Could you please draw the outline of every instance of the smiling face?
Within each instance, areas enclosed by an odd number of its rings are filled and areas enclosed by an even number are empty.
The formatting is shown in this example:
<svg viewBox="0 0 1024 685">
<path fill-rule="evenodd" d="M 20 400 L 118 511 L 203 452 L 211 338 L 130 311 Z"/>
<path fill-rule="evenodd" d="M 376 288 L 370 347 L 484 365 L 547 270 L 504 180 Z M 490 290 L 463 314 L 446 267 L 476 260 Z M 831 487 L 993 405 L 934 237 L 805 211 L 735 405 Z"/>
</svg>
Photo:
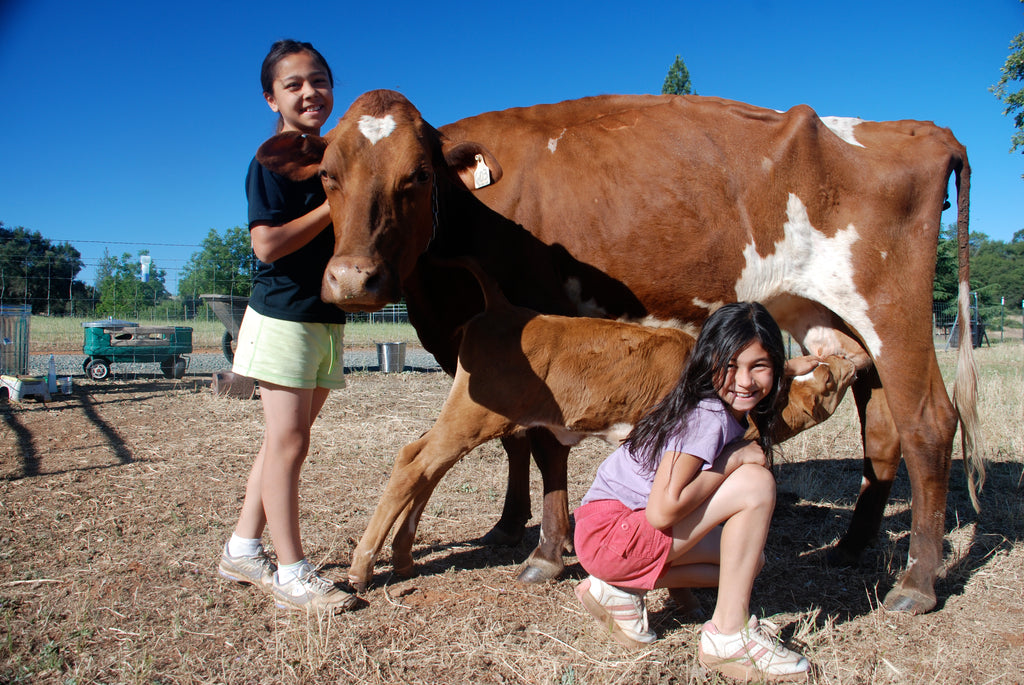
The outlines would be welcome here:
<svg viewBox="0 0 1024 685">
<path fill-rule="evenodd" d="M 755 339 L 745 347 L 731 360 L 723 377 L 718 385 L 718 393 L 723 402 L 739 421 L 772 391 L 774 379 L 773 363 L 770 356 L 759 340 Z"/>
<path fill-rule="evenodd" d="M 308 134 L 318 134 L 333 110 L 333 94 L 330 77 L 322 64 L 309 52 L 298 52 L 288 55 L 279 61 L 275 69 L 272 92 L 264 93 L 268 105 L 282 116 L 282 131 L 296 131 Z"/>
</svg>

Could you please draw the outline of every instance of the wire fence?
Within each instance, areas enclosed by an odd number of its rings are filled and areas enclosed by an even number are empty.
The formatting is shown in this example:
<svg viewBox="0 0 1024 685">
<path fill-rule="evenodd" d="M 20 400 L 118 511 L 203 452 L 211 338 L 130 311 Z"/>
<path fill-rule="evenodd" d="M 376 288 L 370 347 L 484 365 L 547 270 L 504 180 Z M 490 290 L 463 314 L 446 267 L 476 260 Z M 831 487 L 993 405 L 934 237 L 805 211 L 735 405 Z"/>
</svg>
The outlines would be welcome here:
<svg viewBox="0 0 1024 685">
<path fill-rule="evenodd" d="M 172 295 L 162 288 L 147 284 L 140 279 L 127 279 L 114 283 L 107 292 L 101 293 L 72 278 L 58 274 L 48 268 L 31 269 L 26 265 L 0 264 L 0 307 L 27 307 L 36 315 L 88 318 L 143 319 L 150 321 L 173 323 L 197 320 L 215 321 L 218 317 L 201 295 L 215 293 L 247 297 L 251 283 L 246 276 L 222 271 L 219 275 L 216 266 L 210 266 L 206 292 Z M 1008 339 L 1024 339 L 1024 309 L 1007 308 L 1004 304 L 979 308 L 977 293 L 972 293 L 971 306 L 972 344 L 976 346 Z M 954 302 L 933 302 L 933 336 L 937 345 L 956 346 L 959 342 L 959 325 L 956 306 Z M 394 323 L 408 323 L 408 313 L 404 303 L 387 306 L 379 312 L 354 314 L 348 316 L 351 321 Z"/>
</svg>

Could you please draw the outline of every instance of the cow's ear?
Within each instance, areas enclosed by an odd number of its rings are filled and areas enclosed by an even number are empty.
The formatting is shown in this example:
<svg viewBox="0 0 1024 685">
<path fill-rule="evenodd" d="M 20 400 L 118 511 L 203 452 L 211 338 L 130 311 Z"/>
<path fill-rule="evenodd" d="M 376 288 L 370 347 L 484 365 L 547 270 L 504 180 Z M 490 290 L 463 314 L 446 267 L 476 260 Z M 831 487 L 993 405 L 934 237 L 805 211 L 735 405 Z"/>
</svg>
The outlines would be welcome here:
<svg viewBox="0 0 1024 685">
<path fill-rule="evenodd" d="M 480 144 L 472 142 L 461 142 L 453 145 L 444 145 L 443 152 L 448 169 L 453 181 L 469 190 L 475 190 L 498 182 L 502 175 L 502 169 L 496 158 L 490 152 L 487 148 Z"/>
<path fill-rule="evenodd" d="M 276 135 L 261 145 L 256 155 L 257 160 L 267 169 L 295 181 L 305 180 L 316 174 L 322 161 L 328 141 L 323 137 L 291 131 Z"/>
</svg>

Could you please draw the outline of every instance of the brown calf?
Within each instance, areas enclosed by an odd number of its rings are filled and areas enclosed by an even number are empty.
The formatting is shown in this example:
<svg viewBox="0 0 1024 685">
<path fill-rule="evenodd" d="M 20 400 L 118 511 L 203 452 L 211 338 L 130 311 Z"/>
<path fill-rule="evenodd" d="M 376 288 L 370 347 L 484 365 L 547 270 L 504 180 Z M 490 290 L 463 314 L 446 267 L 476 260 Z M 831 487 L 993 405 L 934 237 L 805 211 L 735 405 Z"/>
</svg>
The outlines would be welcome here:
<svg viewBox="0 0 1024 685">
<path fill-rule="evenodd" d="M 601 437 L 615 445 L 625 438 L 637 420 L 675 385 L 696 339 L 677 328 L 654 328 L 611 320 L 545 315 L 511 305 L 491 291 L 486 310 L 469 321 L 463 331 L 453 387 L 432 429 L 400 450 L 388 484 L 353 555 L 349 573 L 349 582 L 362 591 L 370 582 L 375 561 L 392 526 L 399 520 L 392 546 L 393 571 L 406 577 L 413 574 L 412 548 L 419 519 L 437 483 L 452 466 L 474 448 L 487 441 L 537 427 L 549 429 L 563 445 L 575 445 L 587 436 Z M 824 420 L 833 413 L 855 376 L 855 362 L 831 355 L 811 373 L 790 380 L 787 401 L 776 437 L 779 442 Z M 543 564 L 543 559 L 531 558 L 526 564 Z"/>
</svg>

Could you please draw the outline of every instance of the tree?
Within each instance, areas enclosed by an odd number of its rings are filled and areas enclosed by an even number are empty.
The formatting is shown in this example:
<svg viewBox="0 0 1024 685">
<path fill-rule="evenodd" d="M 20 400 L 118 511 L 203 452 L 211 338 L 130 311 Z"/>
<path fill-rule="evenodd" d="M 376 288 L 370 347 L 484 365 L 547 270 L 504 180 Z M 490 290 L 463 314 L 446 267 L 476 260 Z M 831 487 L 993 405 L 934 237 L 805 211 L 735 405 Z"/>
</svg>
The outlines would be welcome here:
<svg viewBox="0 0 1024 685">
<path fill-rule="evenodd" d="M 676 55 L 674 62 L 669 69 L 661 90 L 661 94 L 670 94 L 681 95 L 696 94 L 692 87 L 691 79 L 688 70 L 680 56 Z"/>
<path fill-rule="evenodd" d="M 118 258 L 112 257 L 106 249 L 97 267 L 96 289 L 100 298 L 95 312 L 110 316 L 128 316 L 137 317 L 144 311 L 155 306 L 169 297 L 165 287 L 166 271 L 158 268 L 155 263 L 151 263 L 149 280 L 144 283 L 141 278 L 141 267 L 138 257 L 125 252 Z M 139 256 L 148 254 L 148 250 L 141 250 Z"/>
<path fill-rule="evenodd" d="M 1017 232 L 1010 244 L 990 239 L 983 233 L 971 232 L 970 237 L 970 289 L 977 293 L 981 316 L 990 326 L 1002 320 L 1003 306 L 1009 307 L 1014 310 L 1019 309 L 1024 298 L 1024 230 Z M 942 230 L 937 248 L 936 272 L 933 287 L 933 299 L 938 304 L 942 303 L 942 313 L 951 318 L 955 315 L 958 290 L 958 265 L 956 224 L 947 224 Z"/>
<path fill-rule="evenodd" d="M 956 235 L 957 228 L 955 224 L 947 224 L 940 234 L 937 250 L 937 257 L 933 287 L 933 301 L 943 303 L 955 303 L 958 292 L 958 257 Z"/>
<path fill-rule="evenodd" d="M 7 229 L 0 221 L 0 303 L 19 304 L 30 304 L 34 313 L 61 314 L 67 311 L 73 298 L 82 295 L 85 287 L 83 283 L 73 280 L 84 267 L 80 252 L 68 243 L 54 244 L 36 231 L 30 231 L 22 227 Z"/>
<path fill-rule="evenodd" d="M 1019 33 L 1010 43 L 1010 54 L 1001 70 L 1002 75 L 998 83 L 990 88 L 991 92 L 1006 104 L 1003 114 L 1007 116 L 1013 115 L 1017 132 L 1013 135 L 1010 152 L 1014 152 L 1017 148 L 1024 147 L 1024 86 L 1014 91 L 1009 90 L 1010 84 L 1014 82 L 1020 83 L 1024 81 L 1024 33 Z"/>
<path fill-rule="evenodd" d="M 193 254 L 184 267 L 179 282 L 178 292 L 180 296 L 193 298 L 205 293 L 244 296 L 249 296 L 253 277 L 254 262 L 249 233 L 246 229 L 237 226 L 226 230 L 223 238 L 212 228 L 201 244 L 201 250 Z"/>
</svg>

